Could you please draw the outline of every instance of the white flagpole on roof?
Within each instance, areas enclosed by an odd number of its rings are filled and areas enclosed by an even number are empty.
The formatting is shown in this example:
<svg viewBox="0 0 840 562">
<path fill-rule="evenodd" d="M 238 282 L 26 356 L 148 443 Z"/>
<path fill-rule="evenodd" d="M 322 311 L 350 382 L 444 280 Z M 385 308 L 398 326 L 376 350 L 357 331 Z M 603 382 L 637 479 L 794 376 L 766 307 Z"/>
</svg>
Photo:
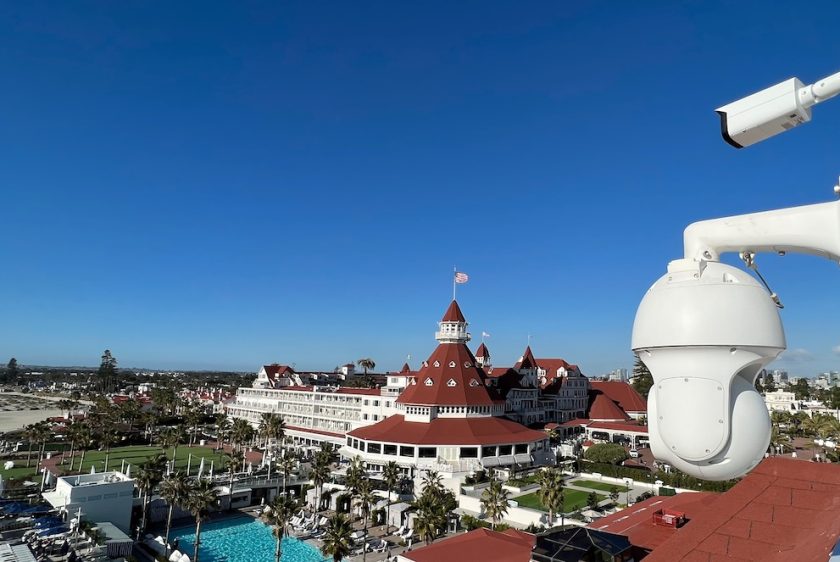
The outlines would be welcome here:
<svg viewBox="0 0 840 562">
<path fill-rule="evenodd" d="M 453 301 L 456 300 L 456 290 L 457 284 L 456 280 L 457 270 L 457 266 L 453 266 Z"/>
</svg>

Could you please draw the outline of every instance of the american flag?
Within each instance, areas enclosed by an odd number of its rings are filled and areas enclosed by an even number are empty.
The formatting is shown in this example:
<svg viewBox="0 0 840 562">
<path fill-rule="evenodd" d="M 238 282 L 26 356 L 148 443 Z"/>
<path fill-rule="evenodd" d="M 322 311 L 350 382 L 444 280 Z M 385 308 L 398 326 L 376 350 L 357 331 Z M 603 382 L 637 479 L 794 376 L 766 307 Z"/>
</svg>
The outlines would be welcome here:
<svg viewBox="0 0 840 562">
<path fill-rule="evenodd" d="M 468 281 L 469 277 L 466 273 L 460 272 L 456 272 L 454 278 L 455 283 L 462 284 L 466 283 Z"/>
</svg>

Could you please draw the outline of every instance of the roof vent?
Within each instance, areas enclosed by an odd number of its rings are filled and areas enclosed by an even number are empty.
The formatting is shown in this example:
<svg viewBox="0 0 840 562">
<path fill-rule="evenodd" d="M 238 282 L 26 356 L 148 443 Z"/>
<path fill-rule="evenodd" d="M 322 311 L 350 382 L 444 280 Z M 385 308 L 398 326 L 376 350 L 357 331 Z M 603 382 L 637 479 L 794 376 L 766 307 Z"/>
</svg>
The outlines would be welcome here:
<svg viewBox="0 0 840 562">
<path fill-rule="evenodd" d="M 676 528 L 682 527 L 687 521 L 684 512 L 673 511 L 666 509 L 662 509 L 655 511 L 652 515 L 652 521 L 654 525 Z"/>
</svg>

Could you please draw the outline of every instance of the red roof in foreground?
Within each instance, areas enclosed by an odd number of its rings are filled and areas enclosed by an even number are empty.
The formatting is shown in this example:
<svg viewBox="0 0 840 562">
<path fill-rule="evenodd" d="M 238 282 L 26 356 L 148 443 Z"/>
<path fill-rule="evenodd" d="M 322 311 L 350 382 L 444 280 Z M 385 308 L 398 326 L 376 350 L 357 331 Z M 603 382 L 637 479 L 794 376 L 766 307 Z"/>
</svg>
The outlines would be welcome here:
<svg viewBox="0 0 840 562">
<path fill-rule="evenodd" d="M 662 496 L 654 497 L 636 504 L 631 507 L 600 519 L 587 526 L 591 528 L 624 536 L 634 545 L 649 551 L 657 547 L 682 530 L 676 528 L 654 524 L 652 514 L 656 511 L 662 509 L 684 512 L 686 517 L 690 521 L 709 507 L 720 495 L 716 493 L 702 492 L 698 493 L 681 493 L 674 496 Z"/>
<path fill-rule="evenodd" d="M 377 423 L 350 431 L 348 435 L 356 438 L 381 442 L 420 445 L 486 445 L 524 443 L 545 440 L 547 435 L 541 431 L 532 430 L 518 423 L 504 418 L 494 417 L 464 418 L 437 418 L 428 423 L 420 422 L 406 422 L 403 415 L 393 415 Z"/>
<path fill-rule="evenodd" d="M 654 550 L 644 561 L 649 562 L 669 562 L 680 560 L 691 562 L 732 561 L 744 560 L 770 562 L 795 561 L 827 561 L 832 548 L 840 536 L 840 469 L 834 464 L 811 463 L 775 457 L 764 460 L 735 486 L 715 500 L 711 508 L 697 516 L 673 537 Z"/>
<path fill-rule="evenodd" d="M 647 412 L 647 404 L 644 398 L 637 392 L 633 386 L 625 382 L 615 381 L 590 381 L 590 388 L 601 392 L 614 401 L 626 412 Z"/>
<path fill-rule="evenodd" d="M 403 552 L 401 556 L 415 562 L 463 562 L 470 561 L 493 562 L 529 562 L 531 558 L 531 552 L 535 542 L 535 536 L 527 533 L 510 529 L 503 533 L 481 528 L 411 551 Z"/>
</svg>

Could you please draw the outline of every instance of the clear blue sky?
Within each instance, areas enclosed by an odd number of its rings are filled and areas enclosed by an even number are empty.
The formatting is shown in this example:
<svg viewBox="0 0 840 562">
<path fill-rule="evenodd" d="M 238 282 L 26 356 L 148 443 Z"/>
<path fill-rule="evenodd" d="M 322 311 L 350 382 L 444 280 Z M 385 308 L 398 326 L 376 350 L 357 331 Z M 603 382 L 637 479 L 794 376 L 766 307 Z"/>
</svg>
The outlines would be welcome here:
<svg viewBox="0 0 840 562">
<path fill-rule="evenodd" d="M 450 299 L 453 264 L 472 277 L 458 294 L 474 335 L 486 330 L 496 365 L 512 364 L 521 353 L 530 332 L 536 356 L 564 357 L 592 375 L 631 364 L 630 333 L 638 301 L 671 259 L 681 257 L 683 227 L 697 219 L 828 200 L 839 172 L 840 99 L 816 108 L 813 123 L 748 150 L 736 151 L 721 141 L 715 107 L 794 75 L 809 82 L 840 69 L 837 2 L 812 2 L 794 9 L 789 2 L 481 2 L 402 3 L 26 2 L 0 6 L 0 184 L 3 206 L 0 289 L 0 358 L 30 364 L 97 364 L 102 350 L 109 347 L 123 366 L 250 369 L 275 361 L 315 370 L 370 356 L 380 369 L 397 369 L 410 353 L 415 366 L 434 349 L 433 332 Z M 816 258 L 764 256 L 758 264 L 783 300 L 790 354 L 776 365 L 807 376 L 840 365 L 839 267 Z"/>
</svg>

